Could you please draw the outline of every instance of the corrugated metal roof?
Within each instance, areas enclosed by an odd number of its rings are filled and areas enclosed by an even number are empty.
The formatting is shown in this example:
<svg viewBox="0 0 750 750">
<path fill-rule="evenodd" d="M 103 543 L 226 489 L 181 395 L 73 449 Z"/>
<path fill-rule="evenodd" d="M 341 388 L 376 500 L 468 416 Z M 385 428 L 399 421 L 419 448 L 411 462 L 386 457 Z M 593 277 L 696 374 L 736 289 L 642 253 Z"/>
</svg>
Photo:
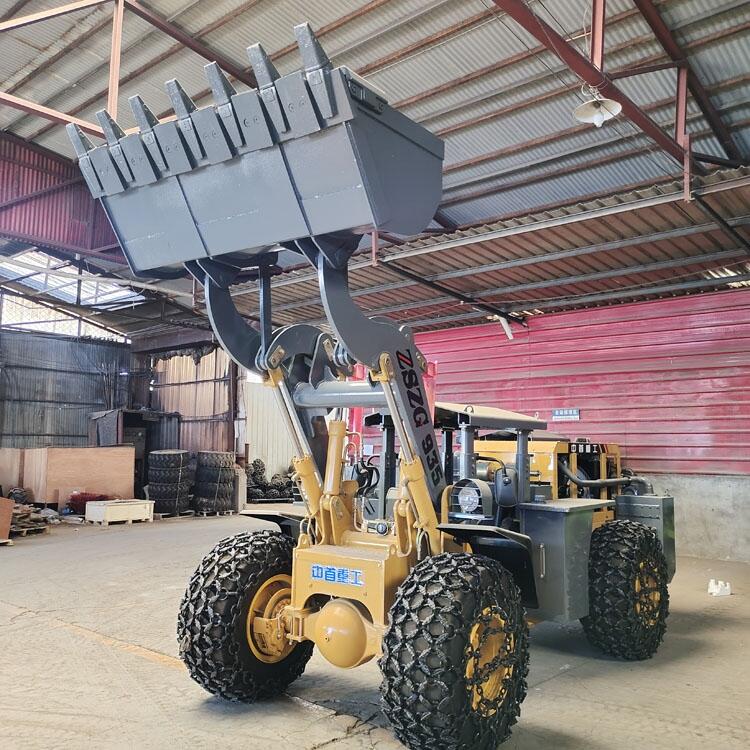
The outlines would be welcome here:
<svg viewBox="0 0 750 750">
<path fill-rule="evenodd" d="M 297 66 L 297 53 L 287 51 L 292 40 L 292 26 L 303 19 L 324 30 L 324 44 L 335 61 L 361 70 L 398 102 L 467 76 L 473 80 L 444 89 L 403 108 L 435 131 L 465 125 L 461 130 L 446 133 L 448 165 L 535 137 L 553 136 L 562 124 L 575 125 L 571 113 L 577 93 L 560 91 L 576 79 L 554 58 L 487 0 L 458 3 L 441 0 L 409 0 L 405 2 L 357 2 L 350 0 L 311 4 L 293 0 L 272 3 L 228 0 L 208 4 L 182 0 L 155 0 L 150 4 L 156 11 L 239 64 L 246 65 L 245 46 L 259 40 L 275 55 L 282 73 Z M 12 51 L 13 69 L 0 70 L 8 85 L 33 72 L 16 94 L 69 111 L 77 111 L 81 104 L 106 88 L 110 32 L 106 25 L 48 67 L 41 63 L 58 51 L 62 38 L 72 42 L 106 17 L 107 8 L 96 8 L 3 34 L 3 44 Z M 748 71 L 749 30 L 742 28 L 750 13 L 747 3 L 730 2 L 717 6 L 704 0 L 667 0 L 658 5 L 707 84 L 716 86 Z M 184 50 L 150 66 L 170 49 L 175 42 L 128 12 L 124 28 L 122 77 L 140 69 L 144 71 L 122 87 L 121 99 L 139 92 L 157 109 L 167 110 L 169 106 L 162 82 L 176 75 L 191 94 L 206 89 L 200 57 Z M 608 3 L 607 66 L 610 71 L 664 56 L 648 26 L 627 0 Z M 548 0 L 533 7 L 558 31 L 571 35 L 581 50 L 587 48 L 585 6 L 571 0 Z M 661 71 L 617 84 L 644 106 L 673 96 L 674 71 Z M 0 108 L 0 125 L 29 138 L 42 130 L 37 119 Z M 63 153 L 71 154 L 62 128 L 56 126 L 39 137 L 40 142 Z M 485 200 L 468 207 L 459 218 L 470 212 L 502 213 L 506 200 L 500 199 L 490 205 Z M 544 205 L 550 196 L 526 191 L 522 201 L 527 205 Z M 90 120 L 104 103 L 104 95 L 77 114 Z M 476 127 L 466 127 L 467 122 L 499 111 L 501 115 Z M 124 106 L 118 112 L 125 125 L 133 124 Z M 562 187 L 571 198 L 578 185 L 571 182 Z M 746 82 L 737 95 L 747 101 L 750 87 Z M 624 172 L 618 185 L 630 185 L 632 174 Z M 601 140 L 601 134 L 588 131 L 591 145 Z M 26 54 L 16 53 L 15 45 L 26 45 Z M 706 130 L 707 124 L 699 117 L 695 127 Z M 501 112 L 525 102 L 521 111 Z M 515 203 L 507 202 L 508 211 L 516 210 Z M 476 71 L 495 66 L 484 75 Z"/>
<path fill-rule="evenodd" d="M 448 283 L 466 292 L 600 273 L 598 278 L 510 293 L 502 301 L 515 305 L 555 296 L 604 294 L 620 286 L 655 284 L 675 277 L 677 270 L 657 268 L 622 278 L 600 276 L 616 268 L 681 260 L 697 251 L 729 250 L 727 237 L 716 232 L 620 250 L 477 273 L 470 272 L 474 266 L 633 237 L 669 223 L 684 230 L 689 217 L 700 225 L 706 220 L 692 205 L 678 212 L 662 207 L 652 216 L 647 209 L 630 211 L 629 220 L 581 221 L 571 228 L 544 229 L 507 240 L 482 241 L 481 235 L 508 224 L 494 219 L 530 215 L 562 205 L 567 213 L 583 210 L 577 203 L 651 184 L 664 185 L 680 175 L 680 168 L 626 119 L 619 117 L 600 130 L 578 125 L 571 112 L 582 99 L 577 77 L 489 0 L 333 0 L 326 2 L 239 0 L 151 0 L 149 7 L 240 66 L 247 66 L 245 46 L 260 40 L 283 73 L 299 66 L 291 27 L 304 19 L 313 25 L 334 62 L 361 71 L 404 112 L 444 138 L 446 143 L 445 202 L 440 215 L 459 225 L 491 224 L 474 230 L 477 242 L 458 251 L 408 257 L 408 269 L 431 276 L 465 270 Z M 101 6 L 0 34 L 0 89 L 92 120 L 106 100 L 111 7 Z M 662 0 L 656 4 L 745 156 L 750 153 L 750 4 L 736 0 Z M 125 12 L 119 117 L 125 127 L 133 124 L 124 100 L 139 92 L 156 112 L 170 109 L 163 82 L 175 76 L 194 97 L 206 90 L 202 59 L 131 13 Z M 449 319 L 451 324 L 463 322 L 465 310 L 452 302 L 429 305 L 436 293 L 401 282 L 384 266 L 352 272 L 352 286 L 362 293 L 361 300 L 369 309 L 392 309 L 391 316 L 400 320 Z M 605 65 L 608 72 L 668 60 L 650 28 L 630 0 L 608 0 Z M 675 69 L 620 80 L 616 83 L 668 132 L 674 119 Z M 535 0 L 531 8 L 585 53 L 588 43 L 589 5 L 578 0 Z M 68 156 L 71 152 L 63 128 L 0 106 L 0 126 Z M 277 284 L 278 322 L 321 318 L 316 282 Z M 688 127 L 696 150 L 723 156 L 722 146 L 692 98 L 688 107 Z M 146 320 L 118 321 L 128 331 L 165 329 L 164 313 L 153 303 L 137 309 Z M 750 214 L 746 187 L 733 198 L 726 192 L 712 198 L 730 218 Z M 385 250 L 386 255 L 456 239 L 449 233 Z M 699 282 L 722 267 L 719 261 L 702 269 L 687 265 L 685 278 Z M 23 7 L 24 14 L 55 6 L 59 0 L 33 0 Z M 254 312 L 255 296 L 251 292 L 237 297 L 247 313 Z M 0 0 L 0 16 L 15 3 Z M 183 315 L 177 308 L 167 308 L 167 315 Z M 67 231 L 80 233 L 81 226 L 72 223 Z M 106 243 L 106 225 L 96 229 Z M 680 189 L 667 184 L 656 193 Z"/>
<path fill-rule="evenodd" d="M 451 234 L 428 236 L 397 246 L 383 247 L 381 264 L 373 267 L 368 260 L 356 260 L 351 264 L 350 285 L 358 304 L 369 314 L 384 315 L 424 330 L 480 321 L 489 315 L 451 297 L 397 276 L 387 265 L 394 262 L 415 274 L 481 301 L 531 314 L 594 304 L 576 301 L 584 295 L 617 293 L 622 300 L 650 298 L 649 288 L 683 282 L 707 282 L 701 289 L 725 287 L 722 274 L 750 274 L 747 252 L 695 203 L 682 204 L 679 182 L 560 210 L 463 229 Z M 306 321 L 318 324 L 325 322 L 316 278 L 312 271 L 303 270 L 283 276 L 274 286 L 274 319 L 281 324 Z M 702 180 L 704 192 L 731 185 L 735 188 L 705 195 L 711 205 L 741 228 L 750 225 L 750 170 L 740 170 Z M 257 311 L 257 292 L 247 288 L 235 291 L 235 302 L 244 313 Z M 602 218 L 603 210 L 619 210 Z"/>
</svg>

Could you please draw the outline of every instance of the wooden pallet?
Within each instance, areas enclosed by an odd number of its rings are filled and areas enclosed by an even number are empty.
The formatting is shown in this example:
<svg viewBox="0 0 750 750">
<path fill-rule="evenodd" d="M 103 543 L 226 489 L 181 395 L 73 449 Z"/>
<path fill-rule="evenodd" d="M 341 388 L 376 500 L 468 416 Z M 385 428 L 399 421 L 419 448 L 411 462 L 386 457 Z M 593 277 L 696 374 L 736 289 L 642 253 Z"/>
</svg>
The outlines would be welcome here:
<svg viewBox="0 0 750 750">
<path fill-rule="evenodd" d="M 154 513 L 153 515 L 155 520 L 161 520 L 174 518 L 193 517 L 195 516 L 195 510 L 186 510 L 178 514 L 168 513 Z"/>
<path fill-rule="evenodd" d="M 50 527 L 46 524 L 39 524 L 41 525 L 29 526 L 10 526 L 10 532 L 11 536 L 20 536 L 24 537 L 30 534 L 44 534 L 49 533 Z"/>
<path fill-rule="evenodd" d="M 202 511 L 196 511 L 194 515 L 198 516 L 206 517 L 211 516 L 228 516 L 235 515 L 236 511 L 232 510 L 226 511 L 216 511 L 212 512 Z"/>
<path fill-rule="evenodd" d="M 153 523 L 152 517 L 147 519 L 130 519 L 102 521 L 86 519 L 84 521 L 84 525 L 96 525 L 104 527 L 111 525 L 131 525 L 134 523 Z"/>
</svg>

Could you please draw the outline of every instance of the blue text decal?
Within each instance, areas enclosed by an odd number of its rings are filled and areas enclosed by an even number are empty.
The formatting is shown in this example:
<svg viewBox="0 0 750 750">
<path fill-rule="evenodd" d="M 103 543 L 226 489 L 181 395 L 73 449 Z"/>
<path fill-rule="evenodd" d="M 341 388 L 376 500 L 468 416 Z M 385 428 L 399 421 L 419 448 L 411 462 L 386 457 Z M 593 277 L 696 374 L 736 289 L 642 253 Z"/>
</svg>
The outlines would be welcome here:
<svg viewBox="0 0 750 750">
<path fill-rule="evenodd" d="M 326 566 L 315 564 L 312 565 L 311 574 L 313 580 L 320 580 L 332 583 L 336 583 L 357 586 L 364 586 L 363 572 L 360 570 L 334 566 Z"/>
</svg>

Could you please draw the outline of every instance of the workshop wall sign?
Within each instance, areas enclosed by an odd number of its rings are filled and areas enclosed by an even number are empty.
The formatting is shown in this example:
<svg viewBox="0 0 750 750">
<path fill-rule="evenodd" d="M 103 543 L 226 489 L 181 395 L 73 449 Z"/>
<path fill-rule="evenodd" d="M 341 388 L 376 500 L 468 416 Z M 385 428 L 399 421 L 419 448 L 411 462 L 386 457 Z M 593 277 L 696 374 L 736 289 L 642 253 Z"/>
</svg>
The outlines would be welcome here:
<svg viewBox="0 0 750 750">
<path fill-rule="evenodd" d="M 552 410 L 552 421 L 580 421 L 580 408 L 556 408 Z"/>
</svg>

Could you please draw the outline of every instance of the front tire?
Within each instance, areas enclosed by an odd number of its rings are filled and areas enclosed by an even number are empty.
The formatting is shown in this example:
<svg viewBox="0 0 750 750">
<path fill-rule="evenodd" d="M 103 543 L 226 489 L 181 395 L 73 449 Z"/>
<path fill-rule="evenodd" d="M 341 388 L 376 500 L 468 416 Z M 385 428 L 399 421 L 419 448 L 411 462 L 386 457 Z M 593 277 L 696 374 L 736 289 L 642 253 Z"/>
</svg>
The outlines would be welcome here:
<svg viewBox="0 0 750 750">
<path fill-rule="evenodd" d="M 385 635 L 380 666 L 383 677 L 381 692 L 383 709 L 399 740 L 412 750 L 493 750 L 508 737 L 526 694 L 526 678 L 528 671 L 528 630 L 519 591 L 510 573 L 497 562 L 478 555 L 449 553 L 429 557 L 418 564 L 400 587 L 390 613 L 391 623 Z"/>
<path fill-rule="evenodd" d="M 607 654 L 626 660 L 643 660 L 653 657 L 664 637 L 669 609 L 668 578 L 667 563 L 658 537 L 654 529 L 634 521 L 618 520 L 601 525 L 592 533 L 589 563 L 589 615 L 581 620 L 588 640 L 596 647 Z"/>
<path fill-rule="evenodd" d="M 293 541 L 278 532 L 265 530 L 240 534 L 220 541 L 202 561 L 190 581 L 181 604 L 177 630 L 180 654 L 192 678 L 209 692 L 232 701 L 253 702 L 278 695 L 302 674 L 313 650 L 312 642 L 289 644 L 276 656 L 267 653 L 250 638 L 252 614 L 267 605 L 276 613 L 284 606 L 285 586 L 291 586 Z"/>
</svg>

